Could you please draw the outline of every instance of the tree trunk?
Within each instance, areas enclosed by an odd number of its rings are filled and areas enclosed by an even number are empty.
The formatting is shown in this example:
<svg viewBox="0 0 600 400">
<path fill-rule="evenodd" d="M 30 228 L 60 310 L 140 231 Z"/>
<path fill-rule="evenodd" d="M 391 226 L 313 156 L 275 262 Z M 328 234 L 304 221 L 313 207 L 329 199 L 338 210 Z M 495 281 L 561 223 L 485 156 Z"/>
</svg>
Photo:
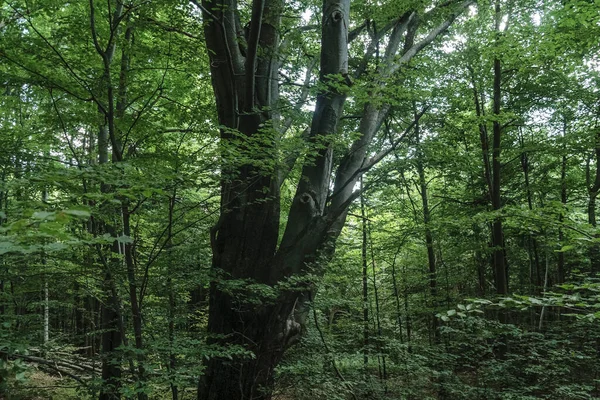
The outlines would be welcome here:
<svg viewBox="0 0 600 400">
<path fill-rule="evenodd" d="M 121 384 L 121 361 L 116 349 L 120 347 L 122 343 L 122 336 L 120 327 L 121 323 L 121 317 L 119 311 L 119 303 L 114 286 L 112 275 L 107 272 L 104 278 L 102 289 L 108 296 L 106 303 L 102 307 L 100 327 L 103 331 L 101 339 L 102 367 L 102 377 L 103 383 L 99 397 L 99 400 L 116 400 L 120 399 L 119 391 Z"/>
<path fill-rule="evenodd" d="M 397 259 L 400 252 L 402 246 L 400 245 L 396 251 L 391 266 L 391 274 L 393 291 L 394 303 L 395 303 L 396 321 L 400 344 L 404 344 L 404 339 L 402 317 L 402 311 L 400 295 L 400 291 L 398 286 L 396 269 Z M 400 361 L 396 359 L 396 362 Z"/>
<path fill-rule="evenodd" d="M 428 277 L 432 311 L 431 320 L 431 327 L 433 335 L 434 343 L 439 343 L 439 339 L 438 320 L 436 316 L 437 304 L 437 279 L 436 262 L 434 248 L 433 236 L 431 228 L 431 215 L 429 206 L 428 191 L 423 160 L 424 156 L 420 140 L 420 129 L 415 107 L 414 106 L 415 118 L 415 134 L 417 149 L 417 170 L 419 178 L 419 190 L 421 198 L 425 240 L 427 252 L 428 268 Z"/>
<path fill-rule="evenodd" d="M 563 153 L 561 160 L 561 202 L 562 208 L 559 215 L 559 223 L 558 234 L 559 246 L 563 247 L 564 234 L 562 225 L 564 221 L 564 213 L 566 212 L 567 196 L 566 176 L 567 162 L 567 156 Z M 566 273 L 565 268 L 565 255 L 563 251 L 558 252 L 557 284 L 561 284 L 565 282 Z M 563 139 L 566 137 L 567 131 L 566 117 L 563 122 Z M 565 152 L 565 147 L 563 144 L 563 152 Z"/>
<path fill-rule="evenodd" d="M 134 343 L 137 350 L 137 355 L 138 383 L 142 388 L 145 384 L 146 378 L 145 364 L 146 358 L 144 353 L 143 338 L 143 331 L 140 301 L 138 299 L 138 286 L 136 280 L 136 274 L 133 256 L 133 245 L 131 237 L 132 236 L 130 224 L 131 215 L 129 209 L 128 203 L 126 199 L 122 199 L 122 207 L 121 207 L 123 226 L 123 233 L 129 239 L 124 245 L 124 257 L 127 274 L 127 278 L 129 287 L 129 298 L 132 316 L 132 322 L 134 333 Z M 143 400 L 147 399 L 147 393 L 139 391 L 138 394 L 138 399 Z"/>
<path fill-rule="evenodd" d="M 168 209 L 169 210 L 168 219 L 167 238 L 168 236 L 167 249 L 169 262 L 167 283 L 168 297 L 168 330 L 169 352 L 167 365 L 168 365 L 169 378 L 172 396 L 172 400 L 178 400 L 179 394 L 179 390 L 175 380 L 177 366 L 175 348 L 175 329 L 176 301 L 175 290 L 172 278 L 176 271 L 171 267 L 176 263 L 172 253 L 173 247 L 172 235 L 173 223 L 173 217 L 177 192 L 177 187 L 174 187 L 172 194 L 169 198 Z"/>
<path fill-rule="evenodd" d="M 501 151 L 501 140 L 502 128 L 499 120 L 501 109 L 501 81 L 502 77 L 501 62 L 499 58 L 495 56 L 494 61 L 493 107 L 494 118 L 493 127 L 492 173 L 492 210 L 498 212 L 502 209 L 501 198 L 501 163 L 500 159 Z M 497 294 L 508 294 L 508 280 L 507 267 L 505 263 L 504 245 L 504 241 L 502 225 L 502 219 L 498 214 L 493 221 L 493 228 L 492 239 L 494 268 L 496 283 L 496 290 Z M 496 34 L 500 36 L 500 25 L 501 21 L 500 4 L 498 0 L 496 0 Z"/>
<path fill-rule="evenodd" d="M 307 141 L 312 154 L 304 164 L 279 247 L 280 199 L 278 171 L 270 168 L 277 158 L 278 122 L 273 114 L 278 96 L 278 74 L 279 18 L 284 7 L 283 0 L 256 0 L 252 2 L 251 18 L 247 38 L 238 37 L 243 30 L 235 0 L 204 0 L 202 4 L 205 38 L 210 60 L 212 81 L 221 131 L 222 160 L 221 217 L 211 232 L 212 266 L 217 278 L 211 283 L 209 299 L 209 345 L 221 346 L 226 355 L 209 359 L 198 386 L 198 400 L 237 399 L 267 400 L 271 398 L 274 372 L 286 349 L 300 338 L 307 313 L 307 304 L 315 294 L 314 283 L 301 278 L 309 273 L 320 276 L 325 261 L 332 255 L 335 242 L 344 224 L 348 207 L 360 194 L 354 188 L 362 174 L 388 153 L 369 160 L 368 147 L 391 107 L 366 103 L 360 125 L 360 136 L 342 156 L 332 184 L 333 168 L 333 143 L 346 98 L 345 87 L 351 84 L 348 72 L 348 54 L 349 0 L 325 0 L 323 5 L 320 79 L 321 85 Z M 393 73 L 446 29 L 459 13 L 453 13 L 420 42 L 408 47 L 400 60 L 396 56 L 400 41 L 414 13 L 407 13 L 406 18 L 400 17 L 390 26 L 392 33 L 382 68 L 384 77 Z M 233 146 L 254 162 L 250 165 L 228 157 L 227 146 Z M 459 10 L 464 10 L 473 1 L 462 1 Z M 293 285 L 280 288 L 293 277 Z M 257 292 L 247 284 L 266 289 Z"/>
<path fill-rule="evenodd" d="M 310 287 L 279 291 L 276 299 L 259 298 L 257 304 L 244 289 L 234 294 L 226 288 L 229 280 L 243 279 L 248 282 L 272 287 L 303 268 L 314 259 L 316 251 L 321 246 L 334 219 L 316 218 L 323 215 L 329 186 L 332 148 L 326 143 L 316 156 L 314 163 L 305 165 L 282 241 L 278 252 L 276 248 L 279 232 L 279 188 L 276 175 L 250 165 L 238 165 L 225 172 L 222 182 L 221 216 L 212 233 L 213 267 L 225 281 L 211 283 L 208 329 L 212 337 L 209 342 L 215 345 L 238 345 L 254 356 L 234 354 L 231 358 L 213 357 L 206 364 L 206 371 L 199 383 L 198 398 L 202 400 L 231 399 L 270 399 L 275 369 L 286 348 L 296 341 L 302 328 L 297 319 L 302 317 L 301 309 L 311 296 Z M 257 139 L 264 143 L 273 143 L 272 133 L 259 129 L 262 124 L 274 124 L 270 110 L 277 96 L 277 53 L 279 17 L 283 4 L 276 0 L 254 1 L 245 61 L 238 46 L 224 46 L 237 42 L 236 32 L 216 22 L 205 24 L 206 43 L 211 53 L 212 78 L 217 102 L 219 119 L 222 125 L 238 130 L 249 141 Z M 333 75 L 347 75 L 347 30 L 349 23 L 349 1 L 326 1 L 324 5 L 321 80 L 327 84 Z M 309 140 L 315 143 L 323 137 L 327 138 L 335 133 L 346 96 L 331 87 L 318 96 Z M 204 1 L 205 18 L 239 22 L 234 3 L 230 9 L 216 6 L 210 1 Z M 263 156 L 265 162 L 275 159 L 275 148 L 266 146 Z M 228 146 L 231 135 L 225 129 L 221 133 L 223 145 Z M 309 229 L 314 233 L 310 237 L 306 233 Z"/>
<path fill-rule="evenodd" d="M 375 254 L 373 246 L 373 240 L 371 234 L 370 224 L 368 218 L 365 218 L 370 247 L 371 257 L 371 264 L 373 280 L 373 292 L 375 304 L 375 324 L 377 331 L 377 342 L 376 340 L 379 365 L 380 380 L 382 380 L 384 385 L 384 392 L 387 393 L 387 373 L 386 356 L 384 351 L 382 348 L 382 331 L 381 316 L 379 291 L 377 283 L 377 279 L 375 258 Z M 362 178 L 361 180 L 361 189 L 362 187 Z"/>
<path fill-rule="evenodd" d="M 596 203 L 598 194 L 600 191 L 600 130 L 599 128 L 595 136 L 595 148 L 594 152 L 595 170 L 595 176 L 593 182 L 591 182 L 590 163 L 588 161 L 586 174 L 588 186 L 588 223 L 595 228 L 597 226 L 596 211 Z M 600 245 L 597 243 L 593 243 L 590 248 L 589 252 L 590 262 L 590 271 L 592 276 L 595 276 L 600 270 Z M 600 234 L 596 233 L 595 237 L 600 239 Z"/>
<path fill-rule="evenodd" d="M 532 234 L 528 234 L 529 244 L 529 249 L 528 254 L 530 261 L 531 268 L 530 269 L 530 283 L 534 288 L 536 290 L 542 286 L 541 267 L 540 263 L 537 239 Z M 522 151 L 521 156 L 521 166 L 523 171 L 528 207 L 529 211 L 533 211 L 533 200 L 530 185 L 530 166 L 528 153 L 524 150 L 525 146 L 524 139 L 521 131 L 519 137 Z"/>
<path fill-rule="evenodd" d="M 363 366 L 364 374 L 367 374 L 369 354 L 369 336 L 370 332 L 369 323 L 369 308 L 368 285 L 368 273 L 367 250 L 367 223 L 364 200 L 364 196 L 361 195 L 360 202 L 361 207 L 362 231 L 361 257 L 362 265 L 362 297 L 363 305 L 362 303 L 363 311 Z"/>
</svg>

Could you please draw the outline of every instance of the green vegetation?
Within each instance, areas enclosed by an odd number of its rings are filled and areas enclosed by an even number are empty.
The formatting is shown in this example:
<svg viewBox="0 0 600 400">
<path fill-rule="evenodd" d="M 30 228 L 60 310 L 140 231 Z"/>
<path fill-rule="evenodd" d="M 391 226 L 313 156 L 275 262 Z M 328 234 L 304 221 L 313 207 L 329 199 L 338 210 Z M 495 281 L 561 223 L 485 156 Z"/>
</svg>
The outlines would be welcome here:
<svg viewBox="0 0 600 400">
<path fill-rule="evenodd" d="M 111 1 L 10 0 L 0 6 L 0 399 L 194 399 L 207 400 L 402 399 L 503 400 L 600 398 L 600 233 L 597 214 L 600 177 L 600 2 L 596 0 L 427 0 L 353 1 L 213 0 Z"/>
</svg>

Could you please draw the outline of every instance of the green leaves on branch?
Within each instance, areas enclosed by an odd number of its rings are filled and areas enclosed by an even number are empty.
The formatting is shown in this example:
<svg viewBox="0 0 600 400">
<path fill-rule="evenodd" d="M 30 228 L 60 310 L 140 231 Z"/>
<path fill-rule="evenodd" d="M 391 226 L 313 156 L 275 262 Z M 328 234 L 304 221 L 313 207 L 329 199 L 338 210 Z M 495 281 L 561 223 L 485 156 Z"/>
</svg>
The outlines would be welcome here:
<svg viewBox="0 0 600 400">
<path fill-rule="evenodd" d="M 71 246 L 82 243 L 67 231 L 70 223 L 89 219 L 91 214 L 87 209 L 80 208 L 57 211 L 37 211 L 26 213 L 30 216 L 19 219 L 0 228 L 0 233 L 4 234 L 0 239 L 0 255 L 9 253 L 24 254 L 28 254 L 42 252 L 52 252 L 64 250 Z"/>
<path fill-rule="evenodd" d="M 467 299 L 468 303 L 464 305 L 459 303 L 455 309 L 450 309 L 445 312 L 439 313 L 436 316 L 445 322 L 449 322 L 454 318 L 465 318 L 473 313 L 481 314 L 486 310 L 503 310 L 526 311 L 533 307 L 558 307 L 564 309 L 563 315 L 591 321 L 600 320 L 600 282 L 591 280 L 580 284 L 565 284 L 555 287 L 555 291 L 550 291 L 541 296 L 524 295 L 514 294 L 510 296 L 500 297 L 494 300 L 482 299 Z"/>
</svg>

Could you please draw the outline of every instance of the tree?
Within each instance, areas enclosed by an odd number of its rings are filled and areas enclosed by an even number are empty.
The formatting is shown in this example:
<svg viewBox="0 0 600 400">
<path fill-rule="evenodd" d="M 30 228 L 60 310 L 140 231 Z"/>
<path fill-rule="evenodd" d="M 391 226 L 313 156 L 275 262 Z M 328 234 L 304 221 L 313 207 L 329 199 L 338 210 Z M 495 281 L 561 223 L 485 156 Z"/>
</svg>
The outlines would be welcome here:
<svg viewBox="0 0 600 400">
<path fill-rule="evenodd" d="M 448 29 L 457 16 L 474 1 L 445 2 L 424 13 L 423 5 L 405 4 L 398 14 L 351 27 L 350 1 L 326 0 L 322 6 L 319 90 L 306 143 L 310 151 L 304 159 L 282 236 L 279 242 L 281 210 L 280 178 L 293 166 L 278 163 L 278 143 L 282 140 L 277 108 L 280 90 L 277 80 L 281 70 L 280 19 L 285 3 L 279 0 L 256 0 L 247 11 L 234 1 L 205 0 L 200 5 L 205 23 L 204 33 L 211 64 L 211 74 L 220 125 L 222 154 L 221 215 L 212 232 L 213 268 L 219 278 L 211 284 L 208 328 L 212 342 L 227 345 L 240 345 L 252 353 L 252 357 L 213 358 L 208 361 L 198 389 L 198 397 L 203 400 L 222 398 L 270 399 L 273 380 L 273 372 L 287 348 L 297 342 L 303 330 L 308 303 L 314 295 L 315 287 L 304 276 L 321 274 L 344 224 L 349 206 L 361 193 L 353 189 L 361 176 L 390 152 L 391 148 L 372 155 L 371 146 L 393 105 L 383 94 L 387 83 L 420 51 Z M 364 88 L 372 98 L 359 105 L 360 120 L 357 138 L 338 155 L 334 155 L 334 145 L 340 134 L 339 122 L 354 81 L 370 76 Z M 243 280 L 250 284 L 279 289 L 274 297 L 250 301 L 227 287 L 227 281 Z M 358 59 L 358 68 L 350 69 L 349 42 L 359 37 L 369 43 Z M 419 30 L 437 20 L 429 33 L 418 35 Z M 242 28 L 242 17 L 246 11 L 251 15 L 246 28 Z M 383 55 L 379 57 L 379 48 L 385 37 L 388 44 Z M 241 154 L 244 161 L 237 163 L 226 155 Z M 377 65 L 375 74 L 366 74 L 373 59 Z M 296 281 L 294 285 L 285 285 L 290 280 Z M 365 31 L 369 37 L 360 36 Z"/>
<path fill-rule="evenodd" d="M 296 399 L 407 398 L 437 397 L 468 400 L 488 398 L 494 391 L 513 398 L 585 398 L 597 396 L 598 342 L 596 335 L 598 284 L 591 278 L 597 253 L 598 91 L 598 8 L 592 0 L 561 2 L 531 0 L 449 1 L 329 2 L 266 0 L 254 3 L 216 0 L 112 1 L 13 0 L 0 6 L 0 148 L 0 396 L 108 399 L 170 397 L 176 400 L 195 390 L 202 399 L 292 397 Z M 39 378 L 59 374 L 77 384 L 77 393 L 56 376 L 39 390 Z M 500 282 L 508 276 L 501 264 L 510 265 L 510 288 Z M 510 308 L 510 322 L 497 318 Z"/>
</svg>

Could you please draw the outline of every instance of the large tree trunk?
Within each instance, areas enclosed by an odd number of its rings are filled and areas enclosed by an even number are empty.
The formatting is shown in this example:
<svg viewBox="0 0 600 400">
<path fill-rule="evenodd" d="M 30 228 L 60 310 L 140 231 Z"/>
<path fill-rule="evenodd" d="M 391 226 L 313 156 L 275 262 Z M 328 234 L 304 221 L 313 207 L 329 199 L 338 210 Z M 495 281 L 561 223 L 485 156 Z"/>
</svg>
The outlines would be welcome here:
<svg viewBox="0 0 600 400">
<path fill-rule="evenodd" d="M 276 293 L 276 298 L 256 297 L 244 289 L 232 290 L 227 286 L 234 280 L 245 280 L 249 284 L 272 286 L 282 279 L 284 266 L 296 270 L 300 267 L 292 264 L 304 258 L 281 257 L 286 263 L 276 260 L 276 249 L 279 232 L 279 190 L 277 174 L 266 170 L 256 164 L 237 164 L 223 155 L 221 216 L 211 235 L 213 250 L 213 267 L 220 279 L 211 283 L 209 302 L 210 308 L 208 326 L 211 345 L 235 346 L 252 354 L 234 354 L 230 357 L 213 357 L 206 364 L 206 370 L 198 385 L 198 398 L 203 400 L 230 399 L 269 399 L 273 382 L 273 370 L 278 364 L 286 348 L 298 333 L 297 323 L 292 318 L 299 293 Z M 228 8 L 209 0 L 203 2 L 206 41 L 211 57 L 211 70 L 220 123 L 228 128 L 221 131 L 222 147 L 231 146 L 232 130 L 237 130 L 247 142 L 258 140 L 262 143 L 275 143 L 274 130 L 260 130 L 261 125 L 274 125 L 270 111 L 277 97 L 277 60 L 279 15 L 283 6 L 282 2 L 276 0 L 254 1 L 245 52 L 237 45 L 240 22 L 234 2 Z M 346 50 L 348 3 L 331 2 L 329 14 L 324 17 L 324 30 L 330 29 L 338 33 L 331 43 L 332 54 L 338 55 L 336 48 Z M 275 148 L 265 144 L 262 155 L 252 154 L 253 158 L 261 157 L 265 164 L 275 159 Z M 334 124 L 325 131 L 320 130 L 320 118 L 315 117 L 313 127 L 314 133 L 334 132 L 337 118 L 323 118 Z M 313 205 L 314 196 L 307 195 L 294 200 L 304 210 Z M 334 97 L 319 99 L 317 108 L 328 113 L 332 108 L 322 102 L 332 101 Z M 299 226 L 291 217 L 287 228 Z M 339 111 L 344 102 L 337 100 Z M 230 346 L 222 351 L 233 351 Z M 307 221 L 311 215 L 304 215 Z"/>
<path fill-rule="evenodd" d="M 333 142 L 346 98 L 344 87 L 351 84 L 348 74 L 349 0 L 325 0 L 323 5 L 320 79 L 323 89 L 319 92 L 307 142 L 314 153 L 304 165 L 279 246 L 280 209 L 279 176 L 286 176 L 275 168 L 278 121 L 272 114 L 278 95 L 278 75 L 279 17 L 284 6 L 283 0 L 255 0 L 252 5 L 248 34 L 244 37 L 236 0 L 204 0 L 201 5 L 205 22 L 205 38 L 210 60 L 212 81 L 221 131 L 222 160 L 221 215 L 211 234 L 215 278 L 210 287 L 208 328 L 210 345 L 220 347 L 227 356 L 211 357 L 198 384 L 199 400 L 236 399 L 270 400 L 275 369 L 286 349 L 297 341 L 302 333 L 308 303 L 314 294 L 313 282 L 302 282 L 302 276 L 309 272 L 321 274 L 323 262 L 332 255 L 334 243 L 344 224 L 348 207 L 360 194 L 353 190 L 361 175 L 388 153 L 383 153 L 368 159 L 368 147 L 390 109 L 366 103 L 360 125 L 361 135 L 342 156 L 330 194 L 333 166 Z M 420 42 L 408 48 L 400 59 L 396 58 L 397 49 L 414 13 L 408 13 L 391 22 L 390 42 L 382 67 L 384 77 L 390 75 L 449 27 L 458 14 L 453 13 Z M 253 162 L 241 162 L 227 157 L 229 146 L 235 146 L 236 153 Z M 469 0 L 460 3 L 460 12 L 473 2 Z M 287 281 L 295 277 L 293 286 Z"/>
</svg>

